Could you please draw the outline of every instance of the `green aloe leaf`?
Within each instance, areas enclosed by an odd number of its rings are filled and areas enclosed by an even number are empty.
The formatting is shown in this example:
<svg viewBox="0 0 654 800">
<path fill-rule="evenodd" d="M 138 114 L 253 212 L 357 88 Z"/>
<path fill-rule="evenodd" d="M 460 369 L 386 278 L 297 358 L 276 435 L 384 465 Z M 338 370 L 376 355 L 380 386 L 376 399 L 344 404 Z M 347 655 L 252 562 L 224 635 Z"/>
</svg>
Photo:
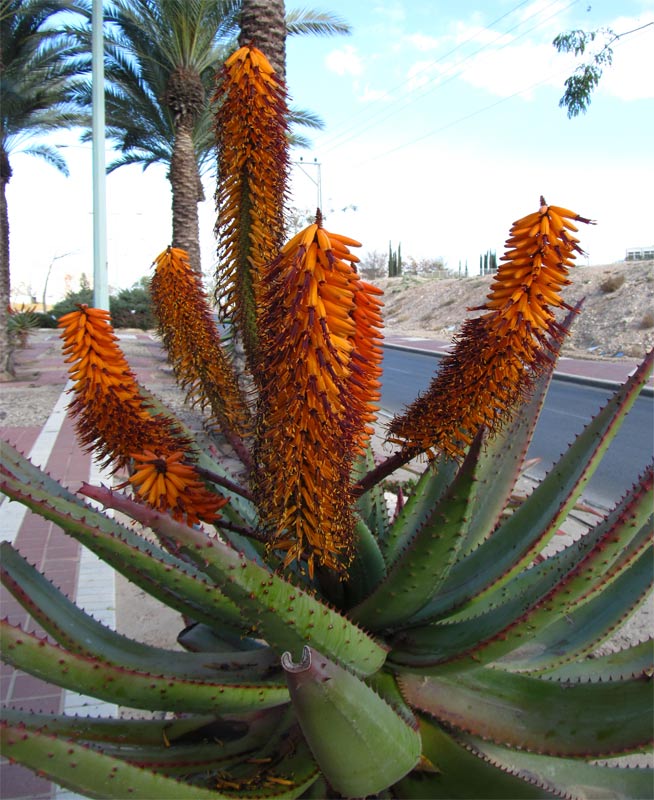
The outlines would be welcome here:
<svg viewBox="0 0 654 800">
<path fill-rule="evenodd" d="M 201 743 L 211 741 L 218 748 L 223 745 L 242 744 L 252 749 L 257 742 L 264 743 L 278 727 L 283 710 L 282 706 L 244 714 L 236 718 L 225 718 L 209 714 L 175 716 L 169 719 L 153 719 L 98 717 L 41 713 L 5 707 L 0 712 L 0 718 L 11 726 L 19 726 L 71 739 L 89 742 L 112 742 L 116 744 L 132 744 L 147 745 Z"/>
<path fill-rule="evenodd" d="M 422 653 L 421 664 L 431 643 L 432 664 L 448 660 L 450 669 L 473 668 L 495 661 L 531 639 L 534 631 L 538 631 L 565 615 L 578 604 L 601 592 L 635 561 L 652 542 L 651 490 L 654 474 L 650 469 L 641 482 L 603 522 L 564 550 L 514 579 L 509 600 L 477 616 L 464 614 L 462 619 L 448 620 L 436 625 L 406 631 L 396 637 L 396 649 L 408 653 L 393 652 L 390 659 L 399 663 L 415 663 L 409 654 Z M 479 602 L 472 605 L 474 611 Z"/>
<path fill-rule="evenodd" d="M 446 493 L 425 518 L 411 541 L 396 560 L 386 577 L 368 597 L 350 612 L 350 616 L 356 621 L 377 630 L 393 626 L 405 620 L 425 605 L 437 591 L 456 555 L 466 530 L 471 506 L 475 493 L 474 466 L 482 442 L 479 435 L 471 447 L 467 457 Z"/>
<path fill-rule="evenodd" d="M 377 484 L 358 498 L 356 506 L 360 517 L 370 530 L 375 532 L 380 547 L 384 548 L 389 528 L 389 520 L 384 491 L 381 485 Z M 373 451 L 369 442 L 364 452 L 356 461 L 352 473 L 352 483 L 356 484 L 357 480 L 374 468 L 375 464 Z"/>
<path fill-rule="evenodd" d="M 280 766 L 291 770 L 292 779 L 269 777 L 266 783 L 254 792 L 247 788 L 241 790 L 232 788 L 221 791 L 178 781 L 80 743 L 58 738 L 48 733 L 0 723 L 0 742 L 5 755 L 51 779 L 69 789 L 89 797 L 115 798 L 122 800 L 127 797 L 148 800 L 231 800 L 235 798 L 267 797 L 288 800 L 299 797 L 317 777 L 316 769 L 301 747 L 296 754 L 290 754 Z"/>
<path fill-rule="evenodd" d="M 442 498 L 454 479 L 459 469 L 459 464 L 453 459 L 441 457 L 426 468 L 420 477 L 413 491 L 391 526 L 387 539 L 382 545 L 387 564 L 392 565 L 406 546 L 412 541 L 420 529 L 426 524 L 432 513 L 434 508 Z"/>
<path fill-rule="evenodd" d="M 191 623 L 182 630 L 177 636 L 177 642 L 188 651 L 210 653 L 224 653 L 236 651 L 245 651 L 261 649 L 266 646 L 261 641 L 248 637 L 232 635 L 225 631 L 217 630 L 203 623 Z"/>
<path fill-rule="evenodd" d="M 422 765 L 423 769 L 413 771 L 394 786 L 395 796 L 409 799 L 448 800 L 455 798 L 483 798 L 487 800 L 525 800 L 559 797 L 546 791 L 534 780 L 517 776 L 511 768 L 499 769 L 478 756 L 433 722 L 421 716 L 419 720 L 424 756 L 428 763 Z"/>
<path fill-rule="evenodd" d="M 84 612 L 64 595 L 7 543 L 0 546 L 0 580 L 53 639 L 70 651 L 131 669 L 156 672 L 165 664 L 167 674 L 190 680 L 220 676 L 243 682 L 259 679 L 270 674 L 278 664 L 278 659 L 268 647 L 254 651 L 229 652 L 219 654 L 187 653 L 146 645 L 119 634 L 103 625 Z"/>
<path fill-rule="evenodd" d="M 413 623 L 440 617 L 470 601 L 474 597 L 491 590 L 498 584 L 507 585 L 517 574 L 531 563 L 559 528 L 576 502 L 637 397 L 651 370 L 654 356 L 652 351 L 624 385 L 620 387 L 606 405 L 587 426 L 539 485 L 511 516 L 500 525 L 491 536 L 465 558 L 460 559 L 455 563 L 440 590 L 431 602 L 414 615 Z"/>
<path fill-rule="evenodd" d="M 637 677 L 654 677 L 654 640 L 650 638 L 637 644 L 617 651 L 571 663 L 547 671 L 541 676 L 547 679 L 559 681 L 615 681 L 626 680 Z"/>
<path fill-rule="evenodd" d="M 488 742 L 465 737 L 465 741 L 483 758 L 486 758 L 500 770 L 508 770 L 530 781 L 535 781 L 547 788 L 557 797 L 564 796 L 573 796 L 577 798 L 620 798 L 636 800 L 651 797 L 654 783 L 654 772 L 650 769 L 641 767 L 621 768 L 603 765 L 587 764 L 575 759 L 554 758 L 501 747 Z"/>
<path fill-rule="evenodd" d="M 441 675 L 472 669 L 494 662 L 513 670 L 536 671 L 539 663 L 533 657 L 545 654 L 549 664 L 553 656 L 561 658 L 561 650 L 551 650 L 542 646 L 536 624 L 545 620 L 564 621 L 557 631 L 561 630 L 564 637 L 573 611 L 565 612 L 565 583 L 554 590 L 551 603 L 545 594 L 532 613 L 524 611 L 527 602 L 519 595 L 502 605 L 478 617 L 468 617 L 460 621 L 440 623 L 406 630 L 397 635 L 393 642 L 394 648 L 389 655 L 389 663 L 401 671 L 408 670 L 429 674 Z M 643 573 L 651 563 L 651 552 L 645 550 L 622 571 L 639 591 L 638 598 L 643 596 Z M 617 596 L 612 582 L 608 581 L 600 597 L 604 605 Z M 593 644 L 609 635 L 612 629 L 606 626 L 594 640 Z M 651 571 L 645 578 L 645 591 L 651 587 Z M 557 576 L 545 575 L 550 585 Z M 614 609 L 610 614 L 610 619 L 615 621 L 616 615 Z M 541 588 L 536 582 L 536 589 L 541 593 Z M 568 631 L 567 640 L 573 635 Z M 632 589 L 627 596 L 631 597 Z"/>
<path fill-rule="evenodd" d="M 2 723 L 0 727 L 0 741 L 5 755 L 51 779 L 70 790 L 92 797 L 136 798 L 140 800 L 217 800 L 231 796 L 182 783 L 99 752 L 91 748 L 44 733 Z M 98 794 L 98 787 L 102 787 L 102 794 Z"/>
<path fill-rule="evenodd" d="M 61 687 L 122 705 L 144 709 L 201 713 L 209 711 L 219 713 L 233 713 L 277 706 L 289 702 L 285 684 L 261 681 L 246 684 L 230 683 L 228 676 L 214 680 L 201 679 L 189 680 L 165 672 L 165 664 L 157 673 L 153 673 L 117 666 L 67 651 L 34 634 L 27 633 L 3 620 L 0 624 L 0 643 L 5 661 L 13 666 Z"/>
<path fill-rule="evenodd" d="M 538 671 L 553 669 L 570 662 L 593 650 L 621 626 L 651 591 L 652 585 L 651 555 L 646 551 L 601 592 L 587 602 L 571 610 L 558 620 L 540 631 L 536 631 L 523 646 L 504 657 L 499 663 L 504 667 L 511 670 Z"/>
<path fill-rule="evenodd" d="M 206 575 L 192 565 L 185 562 L 138 535 L 132 530 L 74 497 L 70 499 L 52 496 L 48 491 L 21 482 L 6 474 L 0 474 L 0 489 L 10 498 L 22 503 L 39 515 L 53 522 L 135 584 L 183 615 L 211 624 L 219 624 L 235 634 L 245 633 L 247 629 L 240 610 L 208 581 Z"/>
<path fill-rule="evenodd" d="M 224 594 L 233 602 L 262 638 L 281 655 L 284 651 L 301 652 L 305 644 L 320 645 L 330 657 L 341 662 L 358 674 L 367 675 L 376 672 L 386 660 L 386 648 L 351 621 L 307 592 L 250 560 L 216 538 L 210 537 L 203 531 L 192 529 L 174 520 L 170 516 L 133 502 L 130 498 L 115 492 L 96 490 L 93 496 L 107 506 L 124 511 L 138 521 L 177 543 L 185 553 L 213 579 Z"/>
<path fill-rule="evenodd" d="M 294 709 L 305 737 L 322 771 L 329 782 L 337 791 L 347 797 L 363 797 L 381 791 L 398 780 L 414 767 L 420 756 L 421 746 L 419 733 L 382 698 L 355 675 L 326 658 L 311 648 L 305 647 L 300 664 L 293 663 L 290 653 L 283 654 L 282 664 L 287 673 L 287 679 Z"/>
<path fill-rule="evenodd" d="M 562 683 L 520 674 L 510 674 L 497 669 L 486 668 L 442 678 L 402 675 L 399 680 L 402 693 L 410 704 L 463 731 L 498 743 L 551 755 L 597 757 L 637 751 L 648 746 L 651 740 L 654 705 L 649 679 L 640 678 L 611 683 Z"/>
<path fill-rule="evenodd" d="M 538 378 L 528 401 L 517 409 L 509 423 L 492 437 L 486 437 L 476 466 L 477 496 L 472 511 L 468 534 L 462 548 L 461 557 L 467 556 L 489 537 L 505 511 L 520 473 L 550 384 L 555 361 L 553 359 L 551 367 Z"/>
<path fill-rule="evenodd" d="M 352 563 L 349 568 L 347 579 L 344 585 L 344 602 L 349 607 L 359 602 L 374 589 L 384 577 L 386 573 L 386 566 L 377 540 L 366 523 L 361 519 L 357 517 L 354 530 L 355 540 L 355 555 Z"/>
<path fill-rule="evenodd" d="M 33 486 L 39 486 L 55 497 L 60 497 L 75 500 L 74 494 L 64 487 L 40 468 L 34 465 L 31 461 L 9 444 L 3 441 L 0 451 L 0 470 L 14 476 L 22 483 Z"/>
</svg>

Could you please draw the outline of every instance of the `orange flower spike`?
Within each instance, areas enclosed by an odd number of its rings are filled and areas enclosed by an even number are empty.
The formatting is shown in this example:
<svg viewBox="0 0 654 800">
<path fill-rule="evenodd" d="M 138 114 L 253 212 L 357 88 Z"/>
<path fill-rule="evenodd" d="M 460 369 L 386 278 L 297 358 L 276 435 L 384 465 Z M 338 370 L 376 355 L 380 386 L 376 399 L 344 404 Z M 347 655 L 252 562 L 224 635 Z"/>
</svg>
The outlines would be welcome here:
<svg viewBox="0 0 654 800">
<path fill-rule="evenodd" d="M 217 217 L 216 230 L 219 242 L 216 297 L 221 301 L 224 317 L 231 317 L 244 343 L 249 366 L 255 377 L 258 340 L 256 320 L 259 302 L 259 290 L 262 267 L 276 256 L 283 242 L 284 232 L 283 210 L 287 192 L 287 180 L 289 160 L 287 142 L 287 107 L 285 89 L 262 52 L 254 48 L 242 47 L 226 60 L 214 99 L 220 102 L 215 127 L 218 147 L 220 183 L 217 198 Z"/>
<path fill-rule="evenodd" d="M 155 259 L 155 272 L 151 284 L 151 293 L 159 324 L 159 329 L 171 363 L 181 386 L 187 389 L 187 400 L 197 403 L 203 408 L 209 407 L 218 426 L 226 433 L 232 432 L 241 437 L 248 435 L 250 425 L 249 412 L 232 365 L 225 352 L 199 275 L 191 268 L 186 252 L 180 249 L 169 247 Z"/>
<path fill-rule="evenodd" d="M 130 460 L 130 453 L 150 445 L 172 451 L 188 445 L 179 428 L 162 415 L 153 416 L 149 413 L 147 404 L 140 394 L 137 381 L 118 345 L 118 341 L 110 325 L 108 312 L 81 305 L 79 310 L 63 316 L 59 322 L 70 374 L 75 383 L 72 390 L 74 397 L 69 407 L 76 420 L 76 429 L 82 446 L 89 450 L 95 450 L 100 458 L 107 464 L 114 462 L 115 469 L 127 466 Z"/>
<path fill-rule="evenodd" d="M 318 219 L 284 246 L 278 258 L 265 268 L 261 308 L 262 356 L 258 435 L 255 447 L 257 470 L 252 478 L 271 537 L 271 547 L 286 551 L 285 561 L 304 560 L 310 573 L 319 564 L 342 572 L 353 556 L 353 522 L 348 491 L 353 453 L 350 446 L 364 425 L 353 417 L 360 404 L 352 401 L 352 381 L 357 329 L 356 308 L 357 276 L 341 248 L 336 251 Z"/>
<path fill-rule="evenodd" d="M 562 333 L 552 309 L 561 308 L 571 310 L 561 297 L 560 290 L 568 283 L 568 268 L 573 265 L 576 254 L 582 252 L 577 239 L 570 234 L 571 219 L 588 224 L 592 222 L 562 207 L 548 206 L 542 198 L 539 210 L 518 220 L 512 225 L 503 262 L 494 278 L 487 301 L 480 309 L 488 313 L 464 323 L 452 354 L 445 359 L 439 373 L 432 381 L 428 391 L 414 402 L 405 413 L 391 421 L 389 438 L 411 452 L 431 452 L 438 448 L 457 458 L 463 457 L 466 446 L 482 425 L 492 433 L 500 429 L 518 401 L 530 391 L 534 379 L 549 363 L 548 340 L 560 340 Z"/>
</svg>

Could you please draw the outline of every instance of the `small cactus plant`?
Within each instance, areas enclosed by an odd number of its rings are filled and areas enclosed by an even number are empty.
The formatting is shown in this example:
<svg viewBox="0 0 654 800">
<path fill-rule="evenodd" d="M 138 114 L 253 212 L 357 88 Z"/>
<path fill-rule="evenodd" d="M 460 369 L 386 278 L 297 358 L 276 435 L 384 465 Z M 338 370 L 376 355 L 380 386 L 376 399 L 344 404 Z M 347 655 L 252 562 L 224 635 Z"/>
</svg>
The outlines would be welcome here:
<svg viewBox="0 0 654 800">
<path fill-rule="evenodd" d="M 157 259 L 153 295 L 174 372 L 206 417 L 210 449 L 204 449 L 167 408 L 137 385 L 103 311 L 82 307 L 60 321 L 74 388 L 73 410 L 82 443 L 127 475 L 119 487 L 86 486 L 72 494 L 10 447 L 2 448 L 0 487 L 5 494 L 52 521 L 146 591 L 183 615 L 189 623 L 179 635 L 180 652 L 147 645 L 108 629 L 73 604 L 9 544 L 2 545 L 2 581 L 50 636 L 46 639 L 1 622 L 2 656 L 8 663 L 61 686 L 127 706 L 167 713 L 163 719 L 82 718 L 5 709 L 0 727 L 3 754 L 84 795 L 109 798 L 400 797 L 449 798 L 647 797 L 651 794 L 652 770 L 619 768 L 597 760 L 648 750 L 652 733 L 652 642 L 642 642 L 607 656 L 587 658 L 643 600 L 652 586 L 652 468 L 608 515 L 576 542 L 555 554 L 542 553 L 571 510 L 653 367 L 651 354 L 592 421 L 531 495 L 514 505 L 513 492 L 560 346 L 577 310 L 558 321 L 555 315 L 578 246 L 574 212 L 546 204 L 514 224 L 482 315 L 464 325 L 453 352 L 426 392 L 388 426 L 392 454 L 376 463 L 369 440 L 379 394 L 381 318 L 378 292 L 358 277 L 352 239 L 326 231 L 321 216 L 286 244 L 279 243 L 277 204 L 284 199 L 284 93 L 264 55 L 244 46 L 225 62 L 216 132 L 241 144 L 220 147 L 217 226 L 224 260 L 218 277 L 246 357 L 248 374 L 238 375 L 213 325 L 206 297 L 183 252 L 170 247 Z M 423 457 L 424 471 L 406 500 L 390 515 L 381 485 L 395 469 Z M 126 525 L 86 501 L 120 511 Z M 268 136 L 273 144 L 263 150 L 255 138 Z"/>
</svg>

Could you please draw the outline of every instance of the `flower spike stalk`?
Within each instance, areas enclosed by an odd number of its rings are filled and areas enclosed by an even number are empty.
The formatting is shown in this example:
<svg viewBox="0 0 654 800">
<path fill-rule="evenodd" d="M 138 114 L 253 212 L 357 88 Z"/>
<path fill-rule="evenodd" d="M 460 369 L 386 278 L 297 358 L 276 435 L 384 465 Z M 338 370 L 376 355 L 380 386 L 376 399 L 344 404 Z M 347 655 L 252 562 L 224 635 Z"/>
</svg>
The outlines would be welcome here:
<svg viewBox="0 0 654 800">
<path fill-rule="evenodd" d="M 366 440 L 376 408 L 370 400 L 378 398 L 380 349 L 377 345 L 381 320 L 376 290 L 360 280 L 352 264 L 359 260 L 347 247 L 358 242 L 324 230 L 319 212 L 316 221 L 291 239 L 264 272 L 261 319 L 261 378 L 253 479 L 261 504 L 263 522 L 271 537 L 271 548 L 286 550 L 286 565 L 294 560 L 306 561 L 311 576 L 316 563 L 338 571 L 345 569 L 353 554 L 353 520 L 351 512 L 350 475 L 354 455 Z"/>
<path fill-rule="evenodd" d="M 492 434 L 498 431 L 510 417 L 517 404 L 528 395 L 536 378 L 551 362 L 548 340 L 558 341 L 565 335 L 552 310 L 558 308 L 572 309 L 562 299 L 560 290 L 570 282 L 567 276 L 577 253 L 583 253 L 572 231 L 578 230 L 572 220 L 588 223 L 592 222 L 567 209 L 547 205 L 542 197 L 539 210 L 513 223 L 507 243 L 507 249 L 485 304 L 477 308 L 488 313 L 464 323 L 452 354 L 446 358 L 426 393 L 417 399 L 404 414 L 395 418 L 389 427 L 391 441 L 402 444 L 405 459 L 424 451 L 433 456 L 435 451 L 441 451 L 454 458 L 460 459 L 482 425 Z"/>
<path fill-rule="evenodd" d="M 162 414 L 152 414 L 147 402 L 141 395 L 137 381 L 121 351 L 111 325 L 109 311 L 82 306 L 62 317 L 59 324 L 70 375 L 74 383 L 72 390 L 74 398 L 68 408 L 76 418 L 76 430 L 81 444 L 88 450 L 94 451 L 107 465 L 113 463 L 115 471 L 134 466 L 134 474 L 128 479 L 139 499 L 160 510 L 170 510 L 175 518 L 185 519 L 192 524 L 200 520 L 213 521 L 219 517 L 218 510 L 227 502 L 224 498 L 208 490 L 193 466 L 195 455 L 191 442 L 183 435 L 181 427 Z"/>
<path fill-rule="evenodd" d="M 225 318 L 232 322 L 243 343 L 248 366 L 256 379 L 256 362 L 258 349 L 257 320 L 261 271 L 264 264 L 276 257 L 284 237 L 284 205 L 287 191 L 288 157 L 287 134 L 287 106 L 284 86 L 261 51 L 253 47 L 242 47 L 226 60 L 214 99 L 220 103 L 216 119 L 216 133 L 219 157 L 218 170 L 220 178 L 216 195 L 217 214 L 218 258 L 216 297 Z"/>
</svg>

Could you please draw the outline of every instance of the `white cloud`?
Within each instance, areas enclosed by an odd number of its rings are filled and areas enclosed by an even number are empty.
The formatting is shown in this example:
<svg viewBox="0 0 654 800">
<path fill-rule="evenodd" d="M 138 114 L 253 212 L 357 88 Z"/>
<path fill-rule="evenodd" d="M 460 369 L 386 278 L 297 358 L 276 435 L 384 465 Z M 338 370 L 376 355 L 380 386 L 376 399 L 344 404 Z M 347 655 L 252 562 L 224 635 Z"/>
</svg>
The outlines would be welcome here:
<svg viewBox="0 0 654 800">
<path fill-rule="evenodd" d="M 373 89 L 366 85 L 359 99 L 363 102 L 388 101 L 392 98 L 386 90 L 381 90 Z"/>
<path fill-rule="evenodd" d="M 484 89 L 497 96 L 507 97 L 519 92 L 526 96 L 530 96 L 530 90 L 540 84 L 561 85 L 571 60 L 558 55 L 550 45 L 524 42 L 495 50 L 484 51 L 471 59 L 461 74 L 462 79 L 476 88 Z"/>
<path fill-rule="evenodd" d="M 404 22 L 406 15 L 405 9 L 403 3 L 398 0 L 384 0 L 383 2 L 379 2 L 373 9 L 374 13 L 384 17 L 388 23 L 397 24 Z"/>
<path fill-rule="evenodd" d="M 428 52 L 436 49 L 440 45 L 442 40 L 436 37 L 430 36 L 420 33 L 407 35 L 405 38 L 409 45 L 414 49 L 421 52 Z"/>
<path fill-rule="evenodd" d="M 343 47 L 332 51 L 326 57 L 325 62 L 328 69 L 340 76 L 348 75 L 355 76 L 360 76 L 364 70 L 363 63 L 355 47 L 351 45 L 347 45 Z"/>
</svg>

